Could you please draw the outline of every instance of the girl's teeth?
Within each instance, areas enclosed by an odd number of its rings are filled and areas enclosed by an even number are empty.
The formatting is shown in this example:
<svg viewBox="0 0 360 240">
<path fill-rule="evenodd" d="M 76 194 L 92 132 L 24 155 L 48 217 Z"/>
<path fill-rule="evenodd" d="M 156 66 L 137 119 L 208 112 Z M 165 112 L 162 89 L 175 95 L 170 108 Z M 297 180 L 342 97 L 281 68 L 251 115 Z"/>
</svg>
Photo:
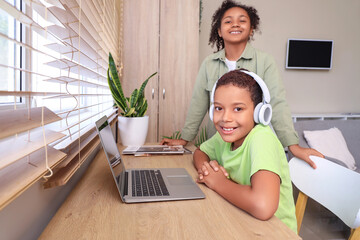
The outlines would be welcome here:
<svg viewBox="0 0 360 240">
<path fill-rule="evenodd" d="M 230 131 L 234 129 L 233 128 L 222 128 L 226 131 Z"/>
</svg>

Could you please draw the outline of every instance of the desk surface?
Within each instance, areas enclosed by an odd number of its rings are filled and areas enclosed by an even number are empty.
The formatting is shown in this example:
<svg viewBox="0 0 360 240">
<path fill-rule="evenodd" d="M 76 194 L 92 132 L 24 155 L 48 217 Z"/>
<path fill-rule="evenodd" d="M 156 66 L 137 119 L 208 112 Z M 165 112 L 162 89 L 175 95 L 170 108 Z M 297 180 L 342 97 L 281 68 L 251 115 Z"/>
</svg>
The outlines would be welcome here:
<svg viewBox="0 0 360 240">
<path fill-rule="evenodd" d="M 258 220 L 241 210 L 230 204 L 216 193 L 201 184 L 200 186 L 207 199 L 195 200 L 128 204 L 122 203 L 112 178 L 110 170 L 106 162 L 104 151 L 101 149 L 82 178 L 50 222 L 39 239 L 147 239 L 277 239 L 301 239 L 277 218 L 273 217 L 267 221 Z M 132 168 L 185 167 L 195 180 L 197 174 L 193 165 L 191 153 L 186 155 L 141 157 L 123 156 L 126 166 Z"/>
</svg>

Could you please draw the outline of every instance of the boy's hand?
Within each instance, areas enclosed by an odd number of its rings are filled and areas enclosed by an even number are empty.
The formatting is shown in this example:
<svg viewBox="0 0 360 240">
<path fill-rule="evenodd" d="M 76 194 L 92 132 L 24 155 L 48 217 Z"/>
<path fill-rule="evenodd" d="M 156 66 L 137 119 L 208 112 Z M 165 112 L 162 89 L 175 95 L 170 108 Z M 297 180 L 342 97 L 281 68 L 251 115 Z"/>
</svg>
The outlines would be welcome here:
<svg viewBox="0 0 360 240">
<path fill-rule="evenodd" d="M 198 183 L 202 183 L 206 184 L 209 188 L 214 189 L 215 189 L 216 186 L 221 185 L 223 185 L 220 183 L 227 180 L 227 176 L 225 175 L 223 171 L 215 171 L 208 161 L 203 164 L 206 169 L 207 173 L 206 175 L 199 174 L 199 178 L 197 180 Z M 219 167 L 218 165 L 218 169 L 220 169 Z"/>
<path fill-rule="evenodd" d="M 219 165 L 217 161 L 213 160 L 209 162 L 204 162 L 204 164 L 198 170 L 199 177 L 198 175 L 199 180 L 202 180 L 204 176 L 205 176 L 209 175 L 209 171 L 210 169 L 214 171 L 214 172 L 218 172 L 219 170 L 220 169 L 224 176 L 227 177 L 228 177 L 228 174 L 224 167 Z"/>
</svg>

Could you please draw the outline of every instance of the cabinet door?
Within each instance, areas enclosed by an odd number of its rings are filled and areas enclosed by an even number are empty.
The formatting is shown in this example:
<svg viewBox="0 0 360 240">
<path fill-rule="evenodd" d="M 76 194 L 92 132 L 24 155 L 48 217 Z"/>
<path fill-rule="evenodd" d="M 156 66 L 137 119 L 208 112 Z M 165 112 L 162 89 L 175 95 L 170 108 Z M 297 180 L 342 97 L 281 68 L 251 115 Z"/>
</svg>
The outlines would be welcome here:
<svg viewBox="0 0 360 240">
<path fill-rule="evenodd" d="M 160 72 L 159 91 L 160 95 L 159 102 L 159 134 L 160 140 L 163 135 L 169 136 L 175 131 L 180 130 L 184 125 L 187 112 L 198 70 L 199 60 L 199 0 L 161 0 L 160 7 Z"/>
<path fill-rule="evenodd" d="M 147 142 L 158 142 L 164 135 L 168 136 L 183 127 L 198 68 L 199 21 L 199 0 L 124 0 L 124 33 L 123 60 L 124 64 L 123 85 L 126 96 L 130 95 L 132 90 L 139 87 L 145 78 L 157 70 L 158 75 L 150 80 L 146 89 L 145 95 L 148 101 L 149 128 Z"/>
<path fill-rule="evenodd" d="M 131 92 L 136 88 L 138 89 L 144 80 L 153 73 L 159 71 L 159 4 L 159 0 L 124 0 L 123 19 L 123 61 L 124 67 L 122 80 L 125 96 L 130 96 Z M 145 96 L 148 102 L 148 110 L 146 115 L 149 115 L 149 126 L 147 142 L 153 142 L 157 141 L 158 129 L 158 86 L 159 74 L 149 80 L 145 90 Z M 154 94 L 151 93 L 154 89 Z"/>
</svg>

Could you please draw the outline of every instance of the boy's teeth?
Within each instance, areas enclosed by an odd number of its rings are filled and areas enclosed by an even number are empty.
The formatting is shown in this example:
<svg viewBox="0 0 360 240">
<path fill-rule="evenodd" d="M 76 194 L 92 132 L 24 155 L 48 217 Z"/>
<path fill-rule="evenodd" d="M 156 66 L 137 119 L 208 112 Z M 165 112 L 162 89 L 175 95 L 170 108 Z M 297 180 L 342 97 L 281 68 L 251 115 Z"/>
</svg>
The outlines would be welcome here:
<svg viewBox="0 0 360 240">
<path fill-rule="evenodd" d="M 233 128 L 222 128 L 226 131 L 230 131 L 234 129 Z"/>
</svg>

